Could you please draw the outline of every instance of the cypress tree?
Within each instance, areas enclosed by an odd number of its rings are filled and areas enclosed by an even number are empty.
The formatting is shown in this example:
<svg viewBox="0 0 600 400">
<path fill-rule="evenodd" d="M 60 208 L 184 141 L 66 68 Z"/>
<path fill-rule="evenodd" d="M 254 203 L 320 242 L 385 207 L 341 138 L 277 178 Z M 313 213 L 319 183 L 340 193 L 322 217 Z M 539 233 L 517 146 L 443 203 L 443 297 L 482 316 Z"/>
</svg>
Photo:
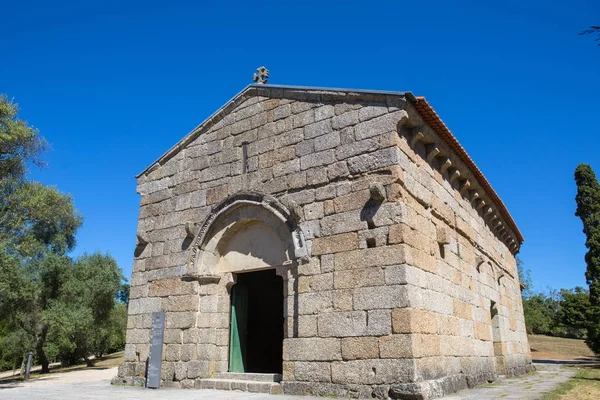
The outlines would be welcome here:
<svg viewBox="0 0 600 400">
<path fill-rule="evenodd" d="M 585 277 L 589 286 L 591 310 L 590 315 L 590 320 L 588 324 L 588 336 L 586 342 L 595 353 L 600 354 L 600 185 L 591 167 L 586 164 L 580 164 L 575 171 L 575 180 L 578 188 L 576 197 L 577 209 L 575 215 L 581 219 L 583 224 L 583 232 L 586 236 L 586 246 L 588 250 L 585 257 L 587 267 Z"/>
</svg>

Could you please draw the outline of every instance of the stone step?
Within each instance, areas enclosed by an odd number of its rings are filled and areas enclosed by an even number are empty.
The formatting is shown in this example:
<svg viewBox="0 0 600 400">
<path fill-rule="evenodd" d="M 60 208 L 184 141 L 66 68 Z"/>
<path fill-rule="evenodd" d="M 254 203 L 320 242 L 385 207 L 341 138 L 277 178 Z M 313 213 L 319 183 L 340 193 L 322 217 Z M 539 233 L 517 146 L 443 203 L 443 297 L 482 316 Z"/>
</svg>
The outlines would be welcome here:
<svg viewBox="0 0 600 400">
<path fill-rule="evenodd" d="M 237 390 L 247 392 L 255 393 L 278 394 L 283 394 L 282 386 L 276 382 L 271 382 L 253 381 L 241 380 L 223 379 L 211 378 L 209 379 L 202 379 L 200 382 L 200 388 L 203 389 L 230 390 Z"/>
<path fill-rule="evenodd" d="M 217 374 L 214 379 L 220 379 L 235 380 L 246 381 L 269 382 L 281 382 L 282 378 L 282 374 L 260 373 L 241 373 L 226 372 Z"/>
</svg>

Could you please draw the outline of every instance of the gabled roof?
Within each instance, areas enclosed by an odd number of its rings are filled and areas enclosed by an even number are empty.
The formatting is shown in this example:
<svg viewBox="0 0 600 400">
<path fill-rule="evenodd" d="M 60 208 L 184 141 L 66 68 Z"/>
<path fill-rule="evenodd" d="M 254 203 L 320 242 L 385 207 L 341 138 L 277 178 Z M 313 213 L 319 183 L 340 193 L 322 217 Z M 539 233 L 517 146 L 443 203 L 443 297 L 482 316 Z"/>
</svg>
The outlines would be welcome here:
<svg viewBox="0 0 600 400">
<path fill-rule="evenodd" d="M 286 98 L 286 91 L 290 97 L 299 92 L 313 92 L 341 98 L 350 96 L 353 101 L 365 99 L 370 100 L 374 97 L 381 97 L 384 101 L 386 96 L 396 96 L 405 98 L 411 102 L 424 121 L 431 127 L 471 170 L 473 174 L 496 205 L 509 226 L 514 232 L 520 245 L 524 239 L 512 217 L 504 204 L 491 185 L 452 133 L 424 97 L 416 97 L 410 92 L 403 92 L 370 90 L 312 87 L 262 84 L 250 84 L 203 122 L 195 128 L 176 144 L 138 175 L 136 179 L 163 164 L 194 140 L 203 132 L 210 128 L 229 112 L 254 95 L 262 95 L 269 96 L 270 90 L 275 89 L 281 89 L 281 97 Z"/>
<path fill-rule="evenodd" d="M 415 96 L 410 92 L 404 92 L 352 89 L 315 87 L 263 84 L 250 84 L 226 103 L 203 122 L 195 128 L 155 161 L 136 176 L 138 178 L 153 169 L 158 165 L 162 165 L 169 159 L 175 155 L 189 143 L 205 130 L 209 128 L 231 110 L 239 105 L 249 97 L 256 94 L 265 94 L 260 92 L 261 89 L 281 89 L 284 97 L 286 91 L 300 92 L 315 92 L 356 94 L 359 99 L 361 95 L 366 96 L 372 95 L 405 97 L 414 103 L 416 100 Z"/>
</svg>

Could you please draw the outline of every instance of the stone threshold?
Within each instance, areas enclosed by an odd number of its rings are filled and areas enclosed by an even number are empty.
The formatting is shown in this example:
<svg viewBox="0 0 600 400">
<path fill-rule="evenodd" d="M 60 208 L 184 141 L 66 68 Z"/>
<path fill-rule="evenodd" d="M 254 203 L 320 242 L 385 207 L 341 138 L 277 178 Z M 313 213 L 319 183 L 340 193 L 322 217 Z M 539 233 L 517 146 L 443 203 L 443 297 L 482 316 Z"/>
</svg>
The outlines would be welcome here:
<svg viewBox="0 0 600 400">
<path fill-rule="evenodd" d="M 200 389 L 209 389 L 233 391 L 235 390 L 253 393 L 278 394 L 283 394 L 283 389 L 280 383 L 276 382 L 253 381 L 232 379 L 225 379 L 210 378 L 206 379 L 202 379 L 195 384 L 197 388 L 199 384 Z"/>
</svg>

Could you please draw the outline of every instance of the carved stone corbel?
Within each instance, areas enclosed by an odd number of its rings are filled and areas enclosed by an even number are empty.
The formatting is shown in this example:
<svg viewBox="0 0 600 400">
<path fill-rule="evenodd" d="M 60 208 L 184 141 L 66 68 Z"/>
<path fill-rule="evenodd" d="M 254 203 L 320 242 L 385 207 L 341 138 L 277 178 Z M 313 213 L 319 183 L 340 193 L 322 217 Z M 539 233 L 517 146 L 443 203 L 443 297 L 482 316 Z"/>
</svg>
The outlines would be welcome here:
<svg viewBox="0 0 600 400">
<path fill-rule="evenodd" d="M 384 202 L 386 198 L 386 193 L 385 189 L 381 183 L 374 182 L 376 183 L 373 183 L 369 184 L 370 198 L 377 202 Z"/>
<path fill-rule="evenodd" d="M 441 152 L 439 148 L 434 145 L 433 144 L 427 154 L 426 159 L 427 157 L 427 162 L 431 164 L 431 163 L 440 153 Z"/>
<path fill-rule="evenodd" d="M 193 222 L 187 221 L 185 225 L 186 233 L 186 237 L 188 238 L 192 238 L 195 236 L 195 232 L 196 226 Z"/>
<path fill-rule="evenodd" d="M 442 164 L 441 168 L 441 172 L 443 173 L 452 165 L 452 161 L 450 159 L 446 159 L 446 161 Z"/>
<path fill-rule="evenodd" d="M 462 194 L 470 189 L 471 185 L 470 181 L 467 179 L 462 182 L 459 189 L 459 192 Z"/>
<path fill-rule="evenodd" d="M 461 176 L 460 171 L 457 169 L 451 170 L 450 181 L 451 184 Z"/>
<path fill-rule="evenodd" d="M 149 242 L 147 235 L 143 232 L 137 232 L 136 236 L 137 240 L 137 245 L 147 245 Z"/>
<path fill-rule="evenodd" d="M 425 137 L 423 133 L 421 132 L 417 132 L 413 137 L 411 141 L 411 147 L 414 147 L 418 142 L 423 140 Z"/>
</svg>

